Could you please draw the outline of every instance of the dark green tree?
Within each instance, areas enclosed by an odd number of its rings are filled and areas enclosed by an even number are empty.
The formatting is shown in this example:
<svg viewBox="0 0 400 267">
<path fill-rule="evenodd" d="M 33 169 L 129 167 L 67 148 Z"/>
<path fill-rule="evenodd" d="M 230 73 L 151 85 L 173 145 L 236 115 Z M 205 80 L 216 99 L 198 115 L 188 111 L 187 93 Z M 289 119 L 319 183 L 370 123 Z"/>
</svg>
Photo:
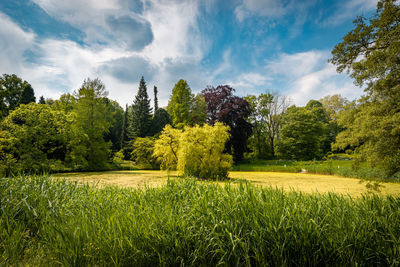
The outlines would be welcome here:
<svg viewBox="0 0 400 267">
<path fill-rule="evenodd" d="M 21 104 L 26 104 L 37 101 L 34 95 L 34 91 L 31 85 L 14 74 L 11 75 L 5 74 L 0 78 L 0 118 L 7 116 L 10 111 L 13 110 Z"/>
<path fill-rule="evenodd" d="M 154 115 L 155 113 L 158 109 L 158 96 L 157 98 L 158 91 L 156 86 L 154 86 Z"/>
<path fill-rule="evenodd" d="M 165 109 L 161 108 L 158 108 L 153 117 L 151 129 L 151 135 L 156 135 L 160 134 L 164 127 L 168 124 L 170 124 L 170 121 L 168 113 Z"/>
<path fill-rule="evenodd" d="M 332 52 L 331 62 L 336 65 L 338 72 L 347 71 L 354 80 L 357 85 L 366 86 L 366 97 L 361 98 L 355 110 L 349 110 L 340 121 L 340 125 L 347 128 L 337 136 L 337 148 L 343 148 L 347 146 L 356 147 L 371 164 L 381 164 L 389 177 L 400 171 L 400 67 L 399 53 L 400 49 L 400 6 L 398 1 L 392 0 L 382 0 L 378 2 L 376 12 L 371 18 L 359 17 L 354 21 L 354 28 L 344 37 L 342 42 L 336 45 Z"/>
<path fill-rule="evenodd" d="M 151 114 L 152 110 L 150 106 L 150 100 L 148 97 L 146 83 L 142 75 L 139 86 L 138 92 L 135 98 L 134 102 L 132 106 L 131 121 L 131 130 L 134 137 L 144 137 L 149 135 L 151 124 L 152 115 Z"/>
<path fill-rule="evenodd" d="M 42 104 L 46 104 L 45 98 L 42 96 L 39 98 L 39 102 L 37 103 Z"/>
<path fill-rule="evenodd" d="M 278 152 L 286 159 L 306 160 L 319 159 L 326 153 L 326 142 L 328 133 L 327 129 L 329 125 L 325 118 L 325 114 L 321 110 L 322 104 L 312 99 L 305 107 L 299 107 L 293 106 L 287 109 L 287 110 L 282 117 L 282 124 L 277 145 Z"/>
<path fill-rule="evenodd" d="M 104 102 L 105 102 L 107 108 L 107 112 L 113 117 L 112 123 L 107 134 L 105 134 L 104 138 L 106 142 L 110 141 L 112 143 L 111 148 L 112 151 L 115 152 L 119 151 L 121 148 L 121 140 L 123 124 L 124 116 L 124 111 L 120 105 L 116 101 L 108 99 L 109 98 L 104 98 Z"/>
</svg>

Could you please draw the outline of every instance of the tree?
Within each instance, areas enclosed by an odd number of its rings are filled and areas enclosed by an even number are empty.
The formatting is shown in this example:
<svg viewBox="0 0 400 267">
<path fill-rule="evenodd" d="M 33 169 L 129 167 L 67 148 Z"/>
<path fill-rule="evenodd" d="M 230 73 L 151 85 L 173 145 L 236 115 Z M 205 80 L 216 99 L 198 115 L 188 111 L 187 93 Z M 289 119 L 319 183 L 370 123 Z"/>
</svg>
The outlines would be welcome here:
<svg viewBox="0 0 400 267">
<path fill-rule="evenodd" d="M 223 125 L 223 123 L 218 122 L 213 125 L 215 126 L 205 125 L 201 127 L 198 125 L 191 127 L 186 126 L 182 134 L 181 135 L 178 153 L 178 160 L 177 169 L 186 175 L 205 179 L 223 179 L 228 177 L 228 172 L 232 164 L 232 156 L 228 154 L 223 153 L 226 141 L 229 139 L 228 126 Z"/>
<path fill-rule="evenodd" d="M 207 105 L 208 124 L 213 125 L 218 121 L 224 123 L 230 127 L 230 132 L 231 138 L 227 141 L 226 148 L 228 153 L 232 154 L 235 162 L 240 161 L 243 157 L 243 155 L 247 148 L 247 140 L 252 132 L 252 125 L 247 120 L 251 113 L 251 108 L 249 102 L 242 98 L 233 95 L 234 89 L 228 85 L 220 85 L 215 88 L 209 86 L 201 92 Z"/>
<path fill-rule="evenodd" d="M 34 95 L 34 91 L 31 85 L 27 82 L 18 77 L 14 74 L 11 75 L 5 74 L 0 78 L 0 118 L 7 116 L 10 111 L 15 109 L 21 104 L 27 104 L 31 102 L 35 102 L 36 100 Z"/>
<path fill-rule="evenodd" d="M 196 125 L 203 125 L 207 120 L 207 105 L 204 98 L 201 94 L 197 94 L 193 99 L 192 105 L 190 113 L 190 121 L 189 125 L 193 126 Z"/>
<path fill-rule="evenodd" d="M 154 86 L 154 115 L 155 113 L 158 109 L 158 96 L 157 98 L 158 91 L 156 86 Z"/>
<path fill-rule="evenodd" d="M 161 108 L 159 108 L 154 114 L 152 121 L 151 130 L 151 134 L 152 136 L 160 134 L 164 127 L 168 124 L 170 124 L 170 121 L 168 113 L 165 109 Z"/>
<path fill-rule="evenodd" d="M 128 106 L 126 103 L 126 107 L 124 113 L 122 125 L 120 141 L 120 147 L 123 148 L 126 146 L 128 141 L 129 141 L 128 130 L 129 119 L 128 116 Z"/>
<path fill-rule="evenodd" d="M 268 93 L 257 96 L 248 96 L 245 98 L 250 104 L 252 112 L 248 119 L 253 126 L 253 133 L 252 137 L 256 152 L 255 154 L 259 157 L 275 157 L 275 145 L 278 138 L 281 124 L 281 114 L 287 110 L 289 102 L 286 97 L 273 94 L 268 92 Z"/>
<path fill-rule="evenodd" d="M 181 136 L 182 130 L 178 129 L 174 129 L 171 125 L 166 125 L 161 134 L 158 140 L 156 140 L 154 148 L 154 156 L 157 157 L 161 164 L 161 168 L 165 170 L 176 170 L 178 162 L 178 152 L 180 143 L 179 140 Z"/>
<path fill-rule="evenodd" d="M 354 22 L 354 27 L 332 51 L 332 57 L 329 61 L 337 66 L 338 72 L 347 71 L 359 86 L 366 86 L 366 97 L 360 99 L 354 114 L 354 117 L 348 120 L 341 120 L 341 125 L 347 129 L 337 136 L 337 141 L 341 147 L 358 144 L 358 149 L 366 159 L 373 163 L 380 163 L 390 176 L 400 171 L 400 149 L 400 85 L 399 81 L 400 71 L 399 53 L 400 49 L 400 7 L 397 0 L 383 0 L 378 2 L 375 15 L 370 18 L 358 17 Z"/>
<path fill-rule="evenodd" d="M 112 145 L 111 146 L 111 150 L 114 152 L 119 151 L 121 148 L 121 141 L 122 131 L 124 116 L 124 111 L 120 105 L 116 101 L 108 99 L 109 98 L 103 98 L 103 100 L 106 105 L 107 110 L 106 112 L 112 116 L 112 123 L 108 131 L 109 132 L 105 134 L 104 138 L 106 142 L 110 141 Z"/>
<path fill-rule="evenodd" d="M 70 139 L 68 127 L 69 128 L 71 124 L 71 118 L 68 118 L 64 112 L 52 109 L 49 105 L 41 105 L 33 102 L 27 105 L 21 105 L 10 113 L 1 124 L 0 135 L 0 165 L 4 166 L 3 171 L 7 174 L 18 171 L 29 172 L 39 172 L 48 171 L 56 169 L 63 169 L 63 165 L 68 151 L 68 143 Z M 10 167 L 7 163 L 14 158 L 14 164 Z"/>
<path fill-rule="evenodd" d="M 282 117 L 282 126 L 280 130 L 280 137 L 277 145 L 278 151 L 284 158 L 289 159 L 303 160 L 318 159 L 322 157 L 326 152 L 326 144 L 328 123 L 324 119 L 320 109 L 322 104 L 312 99 L 305 107 L 299 107 L 293 106 L 287 109 L 287 110 Z"/>
<path fill-rule="evenodd" d="M 193 127 L 185 126 L 184 131 L 177 129 L 173 129 L 169 124 L 165 127 L 160 137 L 155 143 L 154 152 L 154 156 L 158 158 L 161 162 L 161 168 L 172 170 L 176 169 L 187 176 L 209 179 L 222 179 L 227 177 L 230 168 L 232 164 L 232 156 L 224 153 L 225 144 L 229 137 L 229 127 L 218 122 L 213 126 L 206 125 L 202 126 L 197 125 Z"/>
<path fill-rule="evenodd" d="M 132 132 L 134 137 L 144 137 L 149 135 L 151 124 L 151 118 L 152 118 L 150 105 L 150 101 L 148 97 L 146 84 L 143 75 L 140 81 L 139 89 L 132 106 L 132 115 L 131 126 Z"/>
<path fill-rule="evenodd" d="M 74 149 L 71 153 L 71 162 L 73 162 L 85 169 L 94 170 L 98 170 L 106 168 L 108 159 L 110 155 L 110 143 L 104 140 L 104 135 L 108 133 L 110 128 L 113 123 L 113 116 L 107 112 L 107 106 L 104 99 L 108 94 L 103 83 L 98 79 L 90 80 L 88 77 L 84 82 L 81 88 L 74 94 L 77 101 L 74 108 L 74 112 L 76 115 L 76 122 L 74 125 L 75 136 L 74 141 L 71 145 Z"/>
<path fill-rule="evenodd" d="M 41 104 L 46 104 L 46 102 L 43 96 L 41 96 L 38 103 Z"/>
<path fill-rule="evenodd" d="M 171 120 L 173 127 L 183 128 L 184 125 L 189 125 L 191 120 L 190 113 L 192 107 L 193 97 L 191 90 L 186 81 L 181 79 L 175 85 L 172 91 L 172 94 L 168 104 L 167 110 Z"/>
<path fill-rule="evenodd" d="M 157 157 L 153 157 L 155 140 L 151 137 L 147 137 L 143 138 L 137 137 L 139 138 L 136 138 L 133 144 L 133 150 L 131 154 L 132 159 L 142 168 L 147 169 L 158 169 L 159 165 L 156 158 Z"/>
</svg>

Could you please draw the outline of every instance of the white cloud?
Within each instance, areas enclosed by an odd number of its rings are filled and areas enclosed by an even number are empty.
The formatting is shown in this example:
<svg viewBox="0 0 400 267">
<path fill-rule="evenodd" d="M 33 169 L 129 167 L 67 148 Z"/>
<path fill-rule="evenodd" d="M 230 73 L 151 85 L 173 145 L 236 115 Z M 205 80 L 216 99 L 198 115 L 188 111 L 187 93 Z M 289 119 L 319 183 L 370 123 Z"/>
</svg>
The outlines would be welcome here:
<svg viewBox="0 0 400 267">
<path fill-rule="evenodd" d="M 241 21 L 248 17 L 252 16 L 252 14 L 256 14 L 261 16 L 265 16 L 271 18 L 276 18 L 280 17 L 284 15 L 291 9 L 292 9 L 292 5 L 291 1 L 267 0 L 243 0 L 241 4 L 236 7 L 235 12 L 237 19 Z"/>
<path fill-rule="evenodd" d="M 321 24 L 327 26 L 338 25 L 349 19 L 353 19 L 356 15 L 364 15 L 362 14 L 375 9 L 377 5 L 378 0 L 348 0 L 343 3 L 338 1 L 338 6 L 337 11 L 323 21 Z"/>
<path fill-rule="evenodd" d="M 1 53 L 0 68 L 1 73 L 10 73 L 19 72 L 23 67 L 22 63 L 24 59 L 23 53 L 32 46 L 35 38 L 35 34 L 28 32 L 24 31 L 7 16 L 0 12 L 0 49 Z"/>
<path fill-rule="evenodd" d="M 286 94 L 293 100 L 296 105 L 305 105 L 310 99 L 319 99 L 326 95 L 339 94 L 350 99 L 354 99 L 362 95 L 363 89 L 355 86 L 345 74 L 338 74 L 334 66 L 326 61 L 330 56 L 329 51 L 311 51 L 294 54 L 281 54 L 278 58 L 267 63 L 266 68 L 273 76 L 275 80 L 279 80 L 283 87 L 280 90 L 282 94 Z"/>
</svg>

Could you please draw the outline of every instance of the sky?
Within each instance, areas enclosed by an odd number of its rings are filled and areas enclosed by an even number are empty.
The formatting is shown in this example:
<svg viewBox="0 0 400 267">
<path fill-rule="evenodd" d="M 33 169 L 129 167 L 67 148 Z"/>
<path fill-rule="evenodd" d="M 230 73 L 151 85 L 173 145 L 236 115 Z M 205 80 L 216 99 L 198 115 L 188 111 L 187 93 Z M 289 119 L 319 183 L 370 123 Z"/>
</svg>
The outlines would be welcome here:
<svg viewBox="0 0 400 267">
<path fill-rule="evenodd" d="M 355 86 L 352 80 L 346 73 L 338 74 L 335 67 L 328 62 L 332 50 L 353 27 L 352 21 L 359 15 L 370 16 L 375 12 L 377 0 L 342 0 L 338 1 L 318 0 L 123 0 L 0 0 L 0 74 L 15 74 L 27 81 L 33 86 L 37 98 L 41 97 L 57 99 L 63 93 L 71 93 L 78 89 L 86 78 L 100 78 L 104 83 L 111 99 L 117 100 L 122 106 L 133 103 L 141 76 L 146 80 L 149 97 L 153 100 L 153 86 L 158 86 L 159 106 L 166 106 L 173 87 L 181 79 L 186 80 L 194 93 L 198 93 L 208 86 L 231 85 L 239 96 L 272 92 L 289 97 L 294 105 L 305 105 L 310 99 L 318 99 L 327 95 L 339 94 L 352 100 L 361 97 L 363 89 Z"/>
</svg>

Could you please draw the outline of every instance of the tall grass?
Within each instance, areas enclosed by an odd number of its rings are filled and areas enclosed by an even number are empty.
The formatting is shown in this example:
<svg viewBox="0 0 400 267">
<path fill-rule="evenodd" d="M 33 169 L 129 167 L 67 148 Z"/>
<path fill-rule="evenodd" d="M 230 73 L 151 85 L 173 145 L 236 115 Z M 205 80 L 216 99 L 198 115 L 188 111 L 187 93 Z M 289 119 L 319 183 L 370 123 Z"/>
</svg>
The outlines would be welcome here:
<svg viewBox="0 0 400 267">
<path fill-rule="evenodd" d="M 400 265 L 400 198 L 370 195 L 357 199 L 330 194 L 320 195 L 310 195 L 293 192 L 286 193 L 278 189 L 256 187 L 248 183 L 230 184 L 222 186 L 209 182 L 201 182 L 191 179 L 179 181 L 168 181 L 165 186 L 158 188 L 134 189 L 122 189 L 115 187 L 97 188 L 87 185 L 53 180 L 47 177 L 20 177 L 0 179 L 0 255 L 3 264 L 54 265 L 66 265 L 83 266 L 92 265 L 141 266 L 168 265 L 269 265 L 287 266 L 330 265 Z"/>
</svg>

